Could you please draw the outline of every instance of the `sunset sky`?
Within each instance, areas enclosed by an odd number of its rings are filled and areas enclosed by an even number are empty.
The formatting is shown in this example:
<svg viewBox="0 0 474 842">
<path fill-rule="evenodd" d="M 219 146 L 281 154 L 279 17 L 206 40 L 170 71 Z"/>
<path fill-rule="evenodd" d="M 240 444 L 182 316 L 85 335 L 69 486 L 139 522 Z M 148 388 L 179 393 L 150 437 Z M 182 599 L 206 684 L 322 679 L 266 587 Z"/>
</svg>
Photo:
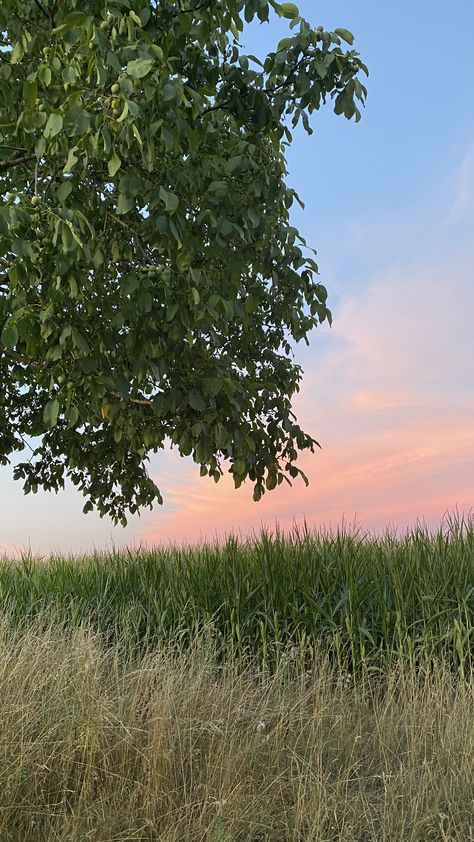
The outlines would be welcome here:
<svg viewBox="0 0 474 842">
<path fill-rule="evenodd" d="M 218 484 L 199 476 L 199 467 L 169 449 L 151 458 L 150 469 L 166 503 L 131 519 L 126 530 L 81 509 L 86 501 L 70 484 L 64 493 L 23 496 L 21 484 L 13 481 L 11 468 L 0 467 L 0 551 L 11 553 L 29 547 L 35 552 L 79 552 L 121 545 L 196 542 L 235 533 L 245 536 L 277 521 L 284 531 L 305 520 L 310 528 L 338 526 L 343 519 L 378 533 L 391 525 L 401 530 L 419 520 L 436 527 L 446 511 L 472 512 L 474 501 L 474 71 L 471 43 L 474 26 L 474 3 L 470 0 L 376 3 L 372 0 L 299 0 L 300 13 L 313 23 L 329 29 L 343 25 L 355 34 L 355 45 L 370 69 L 368 102 L 359 125 L 334 115 L 330 106 L 313 120 L 314 134 L 310 137 L 297 129 L 288 159 L 289 181 L 307 205 L 304 211 L 297 208 L 292 218 L 310 245 L 317 249 L 322 282 L 328 287 L 335 323 L 314 330 L 310 346 L 296 345 L 296 360 L 304 370 L 303 386 L 293 405 L 299 424 L 322 444 L 322 451 L 301 455 L 298 463 L 311 480 L 307 489 L 299 478 L 291 488 L 284 484 L 254 504 L 249 480 L 236 492 L 228 473 Z M 252 26 L 242 39 L 247 51 L 263 57 L 286 32 L 288 22 L 273 18 L 271 24 Z"/>
</svg>

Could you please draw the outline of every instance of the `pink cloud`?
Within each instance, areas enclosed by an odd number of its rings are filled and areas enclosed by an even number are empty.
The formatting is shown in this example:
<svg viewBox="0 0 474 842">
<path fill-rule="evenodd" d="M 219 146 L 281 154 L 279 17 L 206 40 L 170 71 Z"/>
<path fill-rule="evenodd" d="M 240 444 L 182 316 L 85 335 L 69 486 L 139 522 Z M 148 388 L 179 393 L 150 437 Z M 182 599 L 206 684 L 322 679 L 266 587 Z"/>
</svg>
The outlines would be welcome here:
<svg viewBox="0 0 474 842">
<path fill-rule="evenodd" d="M 470 415 L 451 416 L 440 413 L 430 418 L 417 417 L 406 427 L 388 429 L 373 435 L 327 437 L 322 453 L 302 455 L 299 463 L 311 479 L 309 489 L 297 480 L 291 489 L 285 484 L 273 492 L 267 492 L 259 504 L 253 502 L 249 482 L 236 491 L 228 474 L 217 484 L 204 478 L 187 476 L 186 481 L 162 490 L 176 508 L 172 511 L 145 516 L 140 534 L 147 543 L 186 542 L 224 536 L 232 532 L 248 534 L 264 525 L 272 527 L 276 520 L 283 529 L 291 529 L 294 523 L 306 519 L 310 527 L 341 523 L 343 516 L 351 520 L 355 515 L 367 529 L 383 529 L 389 521 L 400 527 L 407 526 L 418 518 L 440 519 L 446 510 L 468 511 L 472 505 L 472 477 L 474 473 L 474 431 Z"/>
<path fill-rule="evenodd" d="M 246 534 L 277 522 L 286 530 L 305 519 L 311 527 L 339 524 L 343 516 L 351 520 L 356 516 L 367 529 L 383 530 L 389 522 L 403 529 L 418 519 L 438 522 L 446 511 L 470 511 L 474 500 L 474 396 L 472 389 L 474 346 L 471 322 L 474 310 L 473 263 L 470 253 L 458 254 L 449 265 L 430 267 L 423 257 L 413 265 L 387 271 L 357 295 L 347 296 L 335 316 L 333 331 L 313 337 L 313 345 L 302 364 L 305 373 L 301 390 L 293 403 L 300 425 L 323 444 L 323 452 L 301 454 L 298 464 L 310 478 L 309 489 L 298 478 L 291 489 L 285 483 L 257 504 L 253 503 L 251 482 L 236 491 L 228 474 L 217 484 L 198 475 L 198 468 L 189 460 L 181 460 L 174 452 L 166 458 L 166 477 L 155 477 L 172 509 L 144 515 L 138 533 L 149 543 L 192 541 L 238 532 Z"/>
</svg>

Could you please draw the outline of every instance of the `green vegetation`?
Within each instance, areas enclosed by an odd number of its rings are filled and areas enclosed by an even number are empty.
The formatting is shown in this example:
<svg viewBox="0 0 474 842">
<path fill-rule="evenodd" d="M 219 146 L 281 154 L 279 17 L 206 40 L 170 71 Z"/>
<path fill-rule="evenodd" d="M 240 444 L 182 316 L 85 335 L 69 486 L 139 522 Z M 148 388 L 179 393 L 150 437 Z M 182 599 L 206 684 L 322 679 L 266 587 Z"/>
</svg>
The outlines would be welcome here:
<svg viewBox="0 0 474 842">
<path fill-rule="evenodd" d="M 262 534 L 257 540 L 242 542 L 231 536 L 223 547 L 207 545 L 193 548 L 95 554 L 83 559 L 53 557 L 47 561 L 24 557 L 22 562 L 0 563 L 0 608 L 14 625 L 26 625 L 39 615 L 75 628 L 86 622 L 99 632 L 106 643 L 141 652 L 172 640 L 183 649 L 204 630 L 216 644 L 222 657 L 240 663 L 251 661 L 272 669 L 293 646 L 310 658 L 313 647 L 323 645 L 337 667 L 355 672 L 385 672 L 395 658 L 411 665 L 443 665 L 462 675 L 470 674 L 474 661 L 474 519 L 449 518 L 435 535 L 420 526 L 399 537 L 389 533 L 378 539 L 340 530 L 333 534 L 313 534 L 296 530 L 289 536 Z"/>
<path fill-rule="evenodd" d="M 313 254 L 291 222 L 291 207 L 300 198 L 287 184 L 286 152 L 297 124 L 311 134 L 310 122 L 327 102 L 337 114 L 357 121 L 366 96 L 365 67 L 346 28 L 329 31 L 300 17 L 296 4 L 265 0 L 63 0 L 5 0 L 0 8 L 0 466 L 36 438 L 34 456 L 14 465 L 14 478 L 22 481 L 24 492 L 62 489 L 68 477 L 88 499 L 84 507 L 126 524 L 126 515 L 164 500 L 147 470 L 149 455 L 171 443 L 217 482 L 228 469 L 237 488 L 248 477 L 256 501 L 285 481 L 306 477 L 296 464 L 299 450 L 314 450 L 318 442 L 299 427 L 290 405 L 301 381 L 302 368 L 292 361 L 293 342 L 308 341 L 314 327 L 332 318 Z M 267 56 L 245 55 L 245 23 L 286 18 L 289 31 Z"/>
<path fill-rule="evenodd" d="M 474 520 L 448 519 L 435 535 L 419 526 L 401 537 L 388 533 L 380 539 L 340 530 L 333 534 L 279 533 L 244 542 L 232 537 L 223 545 L 112 553 L 79 558 L 24 559 L 0 562 L 0 837 L 3 842 L 124 842 L 130 840 L 152 842 L 350 842 L 466 842 L 474 840 L 474 690 L 473 674 L 474 584 Z"/>
</svg>

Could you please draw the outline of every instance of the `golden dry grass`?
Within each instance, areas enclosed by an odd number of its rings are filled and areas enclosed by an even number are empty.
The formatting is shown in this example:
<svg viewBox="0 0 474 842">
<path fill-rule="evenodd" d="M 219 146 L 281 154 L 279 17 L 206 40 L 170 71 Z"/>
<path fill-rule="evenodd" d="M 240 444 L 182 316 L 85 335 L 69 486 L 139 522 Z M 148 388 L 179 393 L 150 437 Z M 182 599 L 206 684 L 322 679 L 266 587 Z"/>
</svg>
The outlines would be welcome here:
<svg viewBox="0 0 474 842">
<path fill-rule="evenodd" d="M 170 842 L 292 841 L 325 842 L 428 842 L 467 842 L 474 839 L 474 686 L 472 680 L 461 681 L 445 670 L 418 677 L 412 669 L 394 666 L 384 678 L 357 680 L 334 669 L 321 654 L 309 672 L 302 671 L 289 653 L 273 675 L 217 665 L 211 644 L 204 640 L 178 655 L 168 647 L 128 661 L 85 626 L 67 635 L 57 627 L 32 624 L 25 632 L 3 624 L 0 628 L 0 839 L 5 842 L 166 840 Z"/>
</svg>

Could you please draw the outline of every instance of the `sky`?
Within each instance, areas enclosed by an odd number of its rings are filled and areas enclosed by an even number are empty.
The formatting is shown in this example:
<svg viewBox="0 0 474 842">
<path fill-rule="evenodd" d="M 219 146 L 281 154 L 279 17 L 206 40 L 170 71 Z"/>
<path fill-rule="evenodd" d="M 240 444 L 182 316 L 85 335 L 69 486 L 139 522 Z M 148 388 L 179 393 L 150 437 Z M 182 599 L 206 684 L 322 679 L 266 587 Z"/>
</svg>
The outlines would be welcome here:
<svg viewBox="0 0 474 842">
<path fill-rule="evenodd" d="M 288 155 L 289 183 L 305 202 L 305 209 L 293 208 L 293 222 L 317 253 L 321 280 L 328 288 L 334 326 L 321 325 L 312 333 L 310 346 L 295 345 L 295 360 L 304 370 L 301 388 L 292 405 L 301 427 L 321 443 L 322 451 L 301 454 L 298 463 L 310 480 L 309 488 L 298 478 L 290 489 L 285 483 L 254 504 L 249 480 L 237 491 L 227 472 L 218 484 L 200 474 L 194 462 L 169 449 L 152 456 L 149 469 L 164 496 L 164 505 L 130 518 L 125 529 L 93 514 L 81 514 L 85 500 L 71 484 L 60 494 L 23 495 L 21 484 L 12 480 L 12 468 L 0 467 L 0 552 L 12 556 L 30 548 L 34 554 L 81 553 L 114 547 L 189 544 L 226 539 L 231 533 L 246 539 L 278 524 L 283 533 L 305 523 L 309 529 L 335 529 L 343 522 L 380 535 L 388 528 L 402 532 L 419 522 L 436 529 L 446 513 L 472 514 L 474 495 L 474 71 L 469 37 L 474 30 L 474 3 L 470 0 L 376 3 L 372 0 L 299 0 L 300 13 L 316 26 L 349 28 L 355 35 L 355 46 L 370 69 L 367 104 L 359 124 L 335 116 L 330 105 L 312 119 L 312 137 L 297 129 Z M 245 51 L 263 58 L 286 33 L 288 22 L 274 17 L 270 24 L 252 26 L 241 36 Z"/>
</svg>

